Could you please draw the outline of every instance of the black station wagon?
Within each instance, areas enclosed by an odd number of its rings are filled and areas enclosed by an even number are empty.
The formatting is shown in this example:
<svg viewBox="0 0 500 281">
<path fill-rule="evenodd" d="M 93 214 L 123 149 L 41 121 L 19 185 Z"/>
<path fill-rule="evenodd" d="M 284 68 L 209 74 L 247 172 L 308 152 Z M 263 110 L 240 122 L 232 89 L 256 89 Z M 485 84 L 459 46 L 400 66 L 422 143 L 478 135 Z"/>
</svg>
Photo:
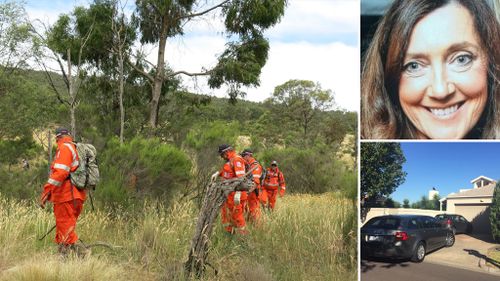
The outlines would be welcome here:
<svg viewBox="0 0 500 281">
<path fill-rule="evenodd" d="M 410 259 L 415 262 L 419 262 L 423 261 L 426 254 L 431 251 L 435 250 L 444 246 L 449 247 L 453 245 L 455 241 L 454 233 L 446 224 L 430 216 L 414 215 L 389 215 L 371 218 L 361 229 L 361 254 L 365 257 L 378 257 L 387 258 Z"/>
</svg>

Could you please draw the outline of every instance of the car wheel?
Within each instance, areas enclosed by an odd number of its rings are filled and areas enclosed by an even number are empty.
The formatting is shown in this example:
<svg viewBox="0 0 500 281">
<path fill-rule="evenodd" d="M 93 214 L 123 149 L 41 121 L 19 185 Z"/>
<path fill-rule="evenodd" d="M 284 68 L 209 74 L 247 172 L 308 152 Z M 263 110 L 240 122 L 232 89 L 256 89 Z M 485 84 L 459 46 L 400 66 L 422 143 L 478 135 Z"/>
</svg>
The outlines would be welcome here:
<svg viewBox="0 0 500 281">
<path fill-rule="evenodd" d="M 446 242 L 445 246 L 448 247 L 450 247 L 454 245 L 455 239 L 455 235 L 453 233 L 449 232 L 448 231 L 446 238 Z"/>
<path fill-rule="evenodd" d="M 415 251 L 411 259 L 414 262 L 421 262 L 424 260 L 426 252 L 425 248 L 425 244 L 423 242 L 419 242 L 416 247 L 415 250 Z"/>
</svg>

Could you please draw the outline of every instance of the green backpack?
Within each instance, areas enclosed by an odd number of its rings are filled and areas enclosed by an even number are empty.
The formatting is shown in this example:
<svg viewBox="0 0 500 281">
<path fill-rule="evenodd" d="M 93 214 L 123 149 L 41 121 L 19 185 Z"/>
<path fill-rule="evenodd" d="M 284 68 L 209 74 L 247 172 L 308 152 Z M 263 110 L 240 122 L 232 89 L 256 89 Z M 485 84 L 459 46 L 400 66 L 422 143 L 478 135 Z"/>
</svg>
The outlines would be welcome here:
<svg viewBox="0 0 500 281">
<path fill-rule="evenodd" d="M 82 143 L 75 143 L 76 148 L 79 159 L 79 166 L 75 171 L 70 174 L 70 178 L 73 185 L 75 185 L 79 190 L 88 189 L 95 189 L 95 188 L 99 181 L 100 177 L 98 165 L 96 157 L 97 153 L 95 148 L 92 144 Z"/>
</svg>

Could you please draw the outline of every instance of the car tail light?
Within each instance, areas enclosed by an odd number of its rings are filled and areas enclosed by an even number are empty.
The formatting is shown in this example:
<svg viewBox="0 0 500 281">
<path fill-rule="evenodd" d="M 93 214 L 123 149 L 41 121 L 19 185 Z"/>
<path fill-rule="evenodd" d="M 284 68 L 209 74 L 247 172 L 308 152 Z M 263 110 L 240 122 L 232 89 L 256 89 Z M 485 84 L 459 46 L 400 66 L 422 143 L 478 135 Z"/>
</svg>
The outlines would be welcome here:
<svg viewBox="0 0 500 281">
<path fill-rule="evenodd" d="M 446 226 L 451 226 L 452 222 L 451 224 L 451 219 L 447 219 L 446 224 L 448 225 Z"/>
<path fill-rule="evenodd" d="M 395 236 L 396 240 L 405 241 L 409 238 L 408 237 L 407 233 L 402 231 L 399 231 L 395 233 Z"/>
</svg>

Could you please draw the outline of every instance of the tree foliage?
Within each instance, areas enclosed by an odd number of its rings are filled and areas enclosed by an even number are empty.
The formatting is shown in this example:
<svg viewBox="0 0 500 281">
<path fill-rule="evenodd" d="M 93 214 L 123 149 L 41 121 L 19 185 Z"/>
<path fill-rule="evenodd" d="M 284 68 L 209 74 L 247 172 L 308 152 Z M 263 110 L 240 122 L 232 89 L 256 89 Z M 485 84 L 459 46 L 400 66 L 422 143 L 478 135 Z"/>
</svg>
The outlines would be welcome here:
<svg viewBox="0 0 500 281">
<path fill-rule="evenodd" d="M 156 127 L 158 123 L 158 111 L 162 86 L 163 82 L 178 75 L 196 76 L 209 75 L 208 84 L 211 88 L 219 88 L 224 84 L 229 85 L 228 92 L 231 99 L 243 94 L 240 90 L 241 85 L 250 86 L 259 85 L 260 72 L 266 61 L 269 49 L 269 44 L 262 32 L 279 22 L 284 13 L 287 0 L 226 0 L 216 3 L 191 0 L 173 1 L 147 0 L 136 0 L 136 10 L 133 16 L 133 20 L 140 34 L 140 43 L 145 44 L 158 44 L 158 56 L 156 64 L 150 63 L 151 71 L 147 71 L 138 66 L 144 61 L 141 55 L 137 56 L 136 69 L 146 77 L 153 84 L 149 126 Z M 219 57 L 216 66 L 211 69 L 201 65 L 201 70 L 197 72 L 189 71 L 184 69 L 167 71 L 165 59 L 165 51 L 167 38 L 184 35 L 184 27 L 186 23 L 215 12 L 216 10 L 220 10 L 228 40 L 226 48 Z"/>
<path fill-rule="evenodd" d="M 14 1 L 2 1 L 0 4 L 0 84 L 5 75 L 12 75 L 14 71 L 26 66 L 26 61 L 31 56 L 32 38 L 30 31 L 30 26 L 27 19 L 27 15 L 22 4 Z M 5 89 L 0 85 L 0 96 L 4 93 Z"/>
<path fill-rule="evenodd" d="M 71 62 L 74 65 L 78 65 L 82 61 L 99 65 L 106 62 L 109 57 L 109 51 L 114 42 L 111 27 L 113 16 L 113 1 L 107 0 L 97 0 L 87 8 L 81 6 L 77 7 L 69 14 L 62 14 L 51 28 L 47 38 L 47 43 L 49 47 L 60 55 L 64 60 L 68 60 L 68 50 L 70 50 Z"/>
<path fill-rule="evenodd" d="M 378 197 L 386 197 L 393 193 L 398 186 L 404 183 L 406 175 L 402 166 L 406 160 L 404 156 L 399 143 L 392 143 L 384 142 L 378 143 L 366 142 L 361 144 L 361 196 L 375 199 Z"/>
<path fill-rule="evenodd" d="M 302 129 L 303 134 L 302 137 L 306 142 L 309 137 L 311 127 L 314 125 L 318 118 L 318 112 L 330 109 L 334 104 L 334 98 L 331 90 L 326 90 L 322 89 L 319 83 L 314 83 L 313 81 L 303 80 L 289 80 L 283 84 L 275 87 L 273 94 L 269 100 L 273 106 L 274 105 L 276 114 L 282 115 L 290 121 L 296 126 Z"/>
<path fill-rule="evenodd" d="M 22 72 L 10 76 L 9 79 L 3 82 L 6 91 L 4 95 L 0 95 L 0 129 L 0 139 L 13 139 L 17 137 L 31 137 L 33 130 L 40 128 L 46 125 L 55 114 L 57 112 L 57 108 L 50 110 L 50 108 L 54 108 L 55 100 L 47 98 L 49 91 L 44 85 L 40 85 L 38 81 L 25 77 L 26 72 Z"/>
<path fill-rule="evenodd" d="M 490 221 L 492 233 L 492 235 L 496 241 L 500 242 L 500 183 L 497 183 L 494 190 L 492 204 L 491 203 L 490 216 Z"/>
<path fill-rule="evenodd" d="M 437 210 L 440 210 L 440 196 L 436 193 L 433 198 L 429 200 L 427 196 L 423 195 L 419 201 L 412 203 L 411 207 L 415 209 Z"/>
<path fill-rule="evenodd" d="M 410 208 L 409 199 L 404 199 L 403 202 L 403 208 Z"/>
</svg>

